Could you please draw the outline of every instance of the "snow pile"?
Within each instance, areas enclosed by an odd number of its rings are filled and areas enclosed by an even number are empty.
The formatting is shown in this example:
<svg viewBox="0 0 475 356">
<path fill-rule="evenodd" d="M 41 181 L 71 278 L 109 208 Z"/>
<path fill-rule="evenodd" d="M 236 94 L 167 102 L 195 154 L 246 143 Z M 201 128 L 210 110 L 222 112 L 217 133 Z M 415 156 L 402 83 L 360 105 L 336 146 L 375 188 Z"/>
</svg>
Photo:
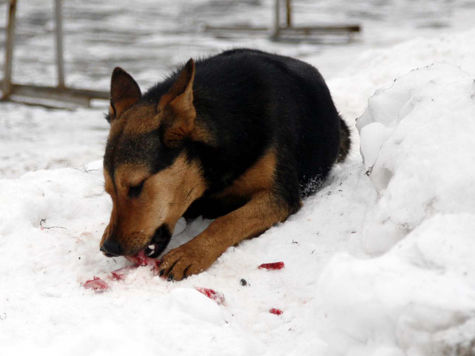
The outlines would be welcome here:
<svg viewBox="0 0 475 356">
<path fill-rule="evenodd" d="M 344 116 L 353 119 L 359 116 L 366 108 L 368 98 L 372 96 L 377 89 L 390 87 L 394 80 L 414 69 L 423 67 L 442 62 L 454 64 L 470 74 L 475 75 L 475 28 L 469 31 L 432 38 L 417 38 L 388 48 L 367 50 L 363 53 L 344 71 L 336 78 L 331 80 L 329 84 L 337 106 Z"/>
<path fill-rule="evenodd" d="M 229 249 L 209 270 L 180 282 L 168 282 L 159 278 L 147 266 L 126 271 L 124 279 L 119 281 L 107 280 L 110 288 L 100 295 L 82 287 L 82 283 L 96 276 L 103 278 L 112 271 L 130 264 L 123 258 L 106 258 L 100 253 L 98 244 L 111 210 L 110 198 L 104 193 L 101 162 L 97 162 L 82 169 L 55 169 L 32 172 L 15 179 L 0 179 L 0 355 L 26 354 L 45 355 L 122 355 L 139 354 L 144 356 L 165 353 L 180 355 L 269 355 L 289 354 L 310 355 L 317 351 L 325 352 L 327 346 L 316 332 L 311 311 L 319 272 L 331 256 L 338 251 L 349 251 L 358 255 L 359 247 L 357 232 L 364 215 L 364 208 L 373 197 L 368 180 L 362 179 L 360 162 L 349 162 L 336 168 L 327 185 L 314 197 L 308 200 L 300 212 L 256 239 L 249 240 Z M 208 222 L 198 219 L 172 238 L 171 247 L 176 247 L 197 234 L 206 227 Z M 197 291 L 196 287 L 212 288 L 225 296 L 225 304 L 220 306 Z M 264 262 L 285 261 L 285 268 L 277 271 L 262 270 L 257 267 Z M 283 315 L 274 315 L 268 311 L 272 308 L 282 309 Z M 246 285 L 241 284 L 241 279 L 246 279 Z"/>
<path fill-rule="evenodd" d="M 397 241 L 413 230 L 423 221 L 437 214 L 459 214 L 464 213 L 475 214 L 475 165 L 475 149 L 473 140 L 475 131 L 475 83 L 471 76 L 451 65 L 438 65 L 414 71 L 396 81 L 391 89 L 378 91 L 370 100 L 368 109 L 358 121 L 357 126 L 360 131 L 361 149 L 366 170 L 380 197 L 377 204 L 369 213 L 365 233 L 365 243 L 370 252 L 384 252 Z"/>
<path fill-rule="evenodd" d="M 337 353 L 356 355 L 449 355 L 466 355 L 475 353 L 475 177 L 475 153 L 473 137 L 475 133 L 475 87 L 472 77 L 455 66 L 443 64 L 415 70 L 397 80 L 391 88 L 378 91 L 369 101 L 368 108 L 357 124 L 361 137 L 361 149 L 366 170 L 378 195 L 377 201 L 368 208 L 361 241 L 367 253 L 383 255 L 369 259 L 358 259 L 347 254 L 336 255 L 322 273 L 319 284 L 321 308 L 328 317 L 327 339 Z"/>
</svg>

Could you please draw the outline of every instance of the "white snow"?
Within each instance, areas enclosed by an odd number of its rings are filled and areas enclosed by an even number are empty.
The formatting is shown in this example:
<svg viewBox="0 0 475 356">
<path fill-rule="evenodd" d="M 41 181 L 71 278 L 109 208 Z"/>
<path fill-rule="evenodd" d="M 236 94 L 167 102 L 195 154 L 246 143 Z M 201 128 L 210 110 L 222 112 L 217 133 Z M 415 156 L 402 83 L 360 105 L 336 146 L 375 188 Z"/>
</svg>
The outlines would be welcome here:
<svg viewBox="0 0 475 356">
<path fill-rule="evenodd" d="M 475 34 L 475 29 L 459 33 L 447 34 L 431 38 L 419 37 L 393 46 L 388 49 L 384 48 L 370 49 L 360 55 L 355 62 L 339 73 L 338 78 L 332 78 L 330 86 L 334 95 L 338 107 L 346 117 L 357 118 L 366 108 L 368 99 L 378 89 L 390 87 L 395 79 L 404 75 L 414 69 L 437 63 L 450 63 L 458 66 L 463 70 L 471 74 L 475 74 Z"/>
<path fill-rule="evenodd" d="M 380 90 L 370 98 L 368 108 L 357 123 L 361 136 L 361 149 L 366 171 L 377 193 L 377 201 L 368 207 L 362 231 L 362 246 L 367 253 L 381 256 L 363 260 L 345 253 L 334 256 L 322 272 L 318 286 L 320 303 L 318 311 L 326 313 L 330 331 L 324 329 L 336 353 L 362 355 L 378 355 L 382 352 L 397 355 L 400 350 L 410 355 L 439 355 L 455 343 L 451 335 L 452 329 L 473 331 L 475 320 L 475 266 L 473 259 L 475 252 L 475 167 L 470 163 L 475 162 L 475 151 L 472 145 L 475 128 L 474 78 L 454 65 L 438 64 L 414 70 L 398 79 L 389 89 Z"/>
<path fill-rule="evenodd" d="M 327 183 L 315 196 L 308 198 L 299 212 L 260 236 L 228 249 L 209 270 L 180 282 L 167 282 L 155 276 L 147 266 L 131 270 L 122 281 L 108 281 L 110 289 L 100 294 L 83 288 L 80 283 L 129 264 L 124 258 L 104 258 L 97 246 L 110 214 L 111 203 L 103 188 L 101 157 L 107 128 L 101 109 L 54 111 L 2 103 L 1 110 L 0 218 L 0 355 L 131 355 L 157 355 L 163 353 L 177 355 L 307 355 L 393 356 L 474 355 L 475 347 L 475 150 L 472 146 L 475 129 L 475 41 L 475 30 L 430 38 L 419 38 L 384 49 L 369 50 L 328 81 L 338 107 L 350 125 L 359 117 L 353 133 L 355 145 L 348 161 L 335 167 Z M 199 219 L 188 225 L 181 221 L 169 248 L 176 247 L 205 228 L 209 222 Z M 195 287 L 211 288 L 223 294 L 226 302 L 222 306 L 198 292 Z M 258 264 L 284 260 L 285 268 L 278 271 L 259 270 Z M 315 56 L 303 57 L 316 65 L 331 58 Z M 283 310 L 280 316 L 269 313 L 270 307 Z"/>
<path fill-rule="evenodd" d="M 384 252 L 396 242 L 413 230 L 423 221 L 437 214 L 475 213 L 475 169 L 468 162 L 475 162 L 475 150 L 472 146 L 475 129 L 475 83 L 471 76 L 454 66 L 446 64 L 439 64 L 413 71 L 399 78 L 390 89 L 380 90 L 370 98 L 368 108 L 357 124 L 361 134 L 361 149 L 366 169 L 379 195 L 378 201 L 369 212 L 363 242 L 370 252 Z"/>
<path fill-rule="evenodd" d="M 361 182 L 360 165 L 354 162 L 336 168 L 330 183 L 315 198 L 309 199 L 301 211 L 287 222 L 273 228 L 261 236 L 229 249 L 208 271 L 179 283 L 170 283 L 158 278 L 145 266 L 131 271 L 123 281 L 110 282 L 111 290 L 99 295 L 85 289 L 80 284 L 96 275 L 100 276 L 128 264 L 123 258 L 107 259 L 99 252 L 98 243 L 111 207 L 109 199 L 103 192 L 103 182 L 100 170 L 54 169 L 29 173 L 17 179 L 0 180 L 1 211 L 0 248 L 2 258 L 0 280 L 1 288 L 0 313 L 6 313 L 0 324 L 0 351 L 6 355 L 15 350 L 27 352 L 41 346 L 35 353 L 102 354 L 107 353 L 126 354 L 137 351 L 145 355 L 168 351 L 191 355 L 200 350 L 207 355 L 232 355 L 278 353 L 291 353 L 295 351 L 295 338 L 302 340 L 301 353 L 305 354 L 324 345 L 316 336 L 312 317 L 302 324 L 309 314 L 317 287 L 318 272 L 335 251 L 359 250 L 355 242 L 348 241 L 349 237 L 355 236 L 363 217 L 366 200 L 372 193 L 368 182 Z M 174 238 L 172 246 L 180 244 L 206 226 L 206 222 L 197 220 Z M 197 292 L 194 287 L 212 288 L 224 294 L 227 302 L 222 307 Z M 286 267 L 280 271 L 257 270 L 259 263 L 285 261 Z M 284 314 L 279 317 L 268 312 L 274 307 L 284 310 Z M 245 278 L 249 285 L 241 287 L 240 278 Z"/>
</svg>

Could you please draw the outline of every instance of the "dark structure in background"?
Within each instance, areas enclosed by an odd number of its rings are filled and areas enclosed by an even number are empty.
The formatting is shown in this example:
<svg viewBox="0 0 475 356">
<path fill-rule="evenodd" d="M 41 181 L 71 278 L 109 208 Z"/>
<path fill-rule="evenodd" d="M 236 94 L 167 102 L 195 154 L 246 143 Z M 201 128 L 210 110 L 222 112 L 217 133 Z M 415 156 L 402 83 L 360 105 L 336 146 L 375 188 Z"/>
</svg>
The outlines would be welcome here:
<svg viewBox="0 0 475 356">
<path fill-rule="evenodd" d="M 342 35 L 346 37 L 346 40 L 351 40 L 351 35 L 361 31 L 361 26 L 358 24 L 341 24 L 313 26 L 295 26 L 292 21 L 293 15 L 293 11 L 292 0 L 274 0 L 274 23 L 272 28 L 264 27 L 255 27 L 243 25 L 239 26 L 206 26 L 205 31 L 218 32 L 221 36 L 226 34 L 231 35 L 232 32 L 240 31 L 249 32 L 271 32 L 271 39 L 275 41 L 284 41 L 297 42 L 302 41 L 321 42 L 321 36 L 329 34 L 334 35 Z M 286 18 L 283 24 L 281 18 L 282 14 Z M 285 2 L 285 8 L 282 7 L 282 2 Z M 284 8 L 284 14 L 281 13 Z"/>
<path fill-rule="evenodd" d="M 7 101 L 20 102 L 26 104 L 30 104 L 39 105 L 47 107 L 55 107 L 57 106 L 46 103 L 50 101 L 65 102 L 75 105 L 89 106 L 91 99 L 109 99 L 109 92 L 91 90 L 70 88 L 65 85 L 64 63 L 63 56 L 63 40 L 62 17 L 62 0 L 55 0 L 55 12 L 54 10 L 55 24 L 56 60 L 58 81 L 56 87 L 46 86 L 15 84 L 12 80 L 13 53 L 15 38 L 15 30 L 16 10 L 17 0 L 9 0 L 8 18 L 6 32 L 4 75 L 2 83 L 2 100 Z"/>
<path fill-rule="evenodd" d="M 13 55 L 15 40 L 15 29 L 17 0 L 0 0 L 0 2 L 8 3 L 8 17 L 6 31 L 4 73 L 2 83 L 2 95 L 1 100 L 48 107 L 69 106 L 89 106 L 92 99 L 109 99 L 109 93 L 105 91 L 72 88 L 65 86 L 65 76 L 63 54 L 63 29 L 62 0 L 54 0 L 55 36 L 57 79 L 57 86 L 47 86 L 24 84 L 17 84 L 12 81 Z M 274 0 L 274 24 L 272 28 L 264 27 L 255 27 L 243 25 L 231 26 L 206 26 L 205 31 L 210 32 L 217 37 L 229 37 L 236 33 L 256 32 L 266 34 L 270 34 L 270 38 L 275 41 L 298 42 L 302 41 L 321 42 L 322 35 L 331 35 L 342 36 L 345 41 L 351 40 L 351 35 L 360 31 L 360 26 L 356 24 L 313 26 L 294 26 L 292 20 L 292 0 Z M 285 23 L 280 20 L 284 11 Z M 286 6 L 281 6 L 284 1 Z"/>
</svg>

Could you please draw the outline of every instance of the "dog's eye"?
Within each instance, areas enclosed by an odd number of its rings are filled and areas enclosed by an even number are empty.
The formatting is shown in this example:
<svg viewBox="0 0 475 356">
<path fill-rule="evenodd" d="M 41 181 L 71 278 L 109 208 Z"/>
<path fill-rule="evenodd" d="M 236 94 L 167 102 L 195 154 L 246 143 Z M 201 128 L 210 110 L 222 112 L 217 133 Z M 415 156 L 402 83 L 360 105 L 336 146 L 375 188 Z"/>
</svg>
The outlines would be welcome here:
<svg viewBox="0 0 475 356">
<path fill-rule="evenodd" d="M 128 194 L 129 198 L 131 198 L 138 197 L 142 191 L 145 180 L 144 180 L 137 185 L 129 187 Z"/>
</svg>

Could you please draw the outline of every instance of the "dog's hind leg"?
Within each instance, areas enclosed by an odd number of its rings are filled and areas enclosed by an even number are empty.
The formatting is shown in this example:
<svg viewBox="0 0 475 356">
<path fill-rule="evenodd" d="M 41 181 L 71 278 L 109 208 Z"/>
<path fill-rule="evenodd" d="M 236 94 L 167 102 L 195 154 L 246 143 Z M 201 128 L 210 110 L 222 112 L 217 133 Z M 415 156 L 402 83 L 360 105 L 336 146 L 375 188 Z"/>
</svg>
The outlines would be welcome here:
<svg viewBox="0 0 475 356">
<path fill-rule="evenodd" d="M 245 239 L 256 236 L 277 223 L 283 221 L 290 215 L 291 211 L 286 203 L 281 199 L 276 197 L 272 190 L 263 190 L 255 193 L 246 204 L 230 213 L 219 218 L 212 222 L 206 230 L 187 243 L 171 251 L 165 255 L 160 266 L 160 274 L 170 280 L 180 280 L 192 274 L 200 273 L 209 267 L 227 248 L 236 244 Z"/>
</svg>

